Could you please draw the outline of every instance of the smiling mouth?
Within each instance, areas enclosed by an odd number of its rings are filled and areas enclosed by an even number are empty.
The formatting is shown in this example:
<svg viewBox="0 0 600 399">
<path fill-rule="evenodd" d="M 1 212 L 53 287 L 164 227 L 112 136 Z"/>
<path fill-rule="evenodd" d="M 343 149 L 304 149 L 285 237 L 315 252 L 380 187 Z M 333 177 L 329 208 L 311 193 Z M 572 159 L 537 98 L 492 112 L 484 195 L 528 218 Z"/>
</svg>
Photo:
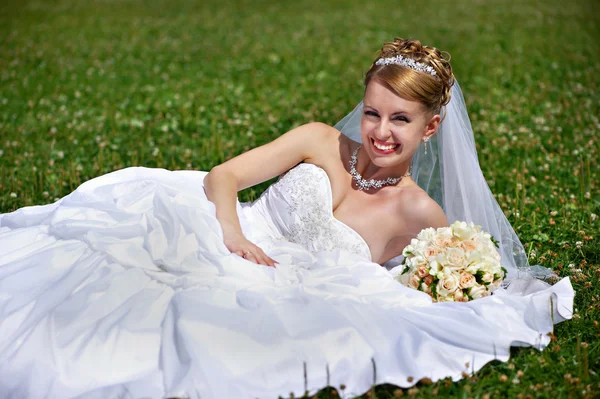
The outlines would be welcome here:
<svg viewBox="0 0 600 399">
<path fill-rule="evenodd" d="M 371 140 L 373 147 L 376 151 L 376 152 L 381 153 L 387 154 L 392 153 L 398 148 L 399 144 L 395 144 L 383 143 L 376 140 L 372 138 Z"/>
</svg>

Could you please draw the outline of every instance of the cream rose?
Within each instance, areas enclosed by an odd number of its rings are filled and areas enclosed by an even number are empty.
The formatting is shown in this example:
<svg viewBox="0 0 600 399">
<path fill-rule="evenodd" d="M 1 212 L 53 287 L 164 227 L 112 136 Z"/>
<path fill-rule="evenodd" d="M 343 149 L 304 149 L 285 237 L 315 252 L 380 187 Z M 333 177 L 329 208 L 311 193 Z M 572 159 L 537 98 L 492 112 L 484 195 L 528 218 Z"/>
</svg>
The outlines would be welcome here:
<svg viewBox="0 0 600 399">
<path fill-rule="evenodd" d="M 465 254 L 463 250 L 459 248 L 450 248 L 446 250 L 445 257 L 447 262 L 447 266 L 454 269 L 459 268 L 463 268 L 466 262 Z"/>
<path fill-rule="evenodd" d="M 479 285 L 478 284 L 471 288 L 470 289 L 469 294 L 473 299 L 477 299 L 488 295 L 487 291 L 485 286 Z"/>
<path fill-rule="evenodd" d="M 426 265 L 421 265 L 417 268 L 416 273 L 420 279 L 428 275 L 429 273 L 428 269 Z"/>
<path fill-rule="evenodd" d="M 416 275 L 414 274 L 410 276 L 409 286 L 416 289 L 419 287 L 420 283 L 420 278 Z"/>
<path fill-rule="evenodd" d="M 441 231 L 438 228 L 438 233 L 434 238 L 432 243 L 435 246 L 442 248 L 449 246 L 452 238 L 452 233 L 450 229 L 446 228 Z"/>
<path fill-rule="evenodd" d="M 464 251 L 471 252 L 475 251 L 477 248 L 477 244 L 475 241 L 471 240 L 466 240 L 461 242 L 461 247 Z"/>
<path fill-rule="evenodd" d="M 429 247 L 424 250 L 424 256 L 428 258 L 437 256 L 440 252 L 440 250 L 438 247 L 432 246 L 433 247 Z"/>
<path fill-rule="evenodd" d="M 463 294 L 462 290 L 459 289 L 454 292 L 454 301 L 459 302 L 466 302 L 468 301 L 468 297 Z"/>
<path fill-rule="evenodd" d="M 484 283 L 490 283 L 494 280 L 494 276 L 493 274 L 488 272 L 484 272 L 482 279 Z"/>
<path fill-rule="evenodd" d="M 474 287 L 473 286 L 475 285 L 476 281 L 475 277 L 471 274 L 467 272 L 462 271 L 461 273 L 460 271 L 460 280 L 459 284 L 461 289 Z"/>
<path fill-rule="evenodd" d="M 453 294 L 455 290 L 459 287 L 459 277 L 458 273 L 452 272 L 451 273 L 443 274 L 438 282 L 437 287 L 437 292 L 439 295 L 446 296 L 450 294 Z"/>
</svg>

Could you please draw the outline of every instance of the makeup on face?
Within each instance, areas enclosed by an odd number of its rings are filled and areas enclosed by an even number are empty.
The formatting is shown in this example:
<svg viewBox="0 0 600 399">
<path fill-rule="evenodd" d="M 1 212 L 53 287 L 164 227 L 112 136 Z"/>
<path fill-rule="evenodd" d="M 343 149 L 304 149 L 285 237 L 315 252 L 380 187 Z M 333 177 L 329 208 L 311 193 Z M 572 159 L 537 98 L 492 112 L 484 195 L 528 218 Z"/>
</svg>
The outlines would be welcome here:
<svg viewBox="0 0 600 399">
<path fill-rule="evenodd" d="M 423 106 L 420 102 L 408 100 L 398 96 L 388 88 L 376 81 L 369 83 L 364 96 L 364 108 L 361 123 L 361 131 L 363 135 L 363 142 L 370 142 L 369 151 L 374 155 L 382 156 L 398 154 L 406 148 L 411 148 L 418 145 L 422 136 L 423 128 L 420 123 L 425 113 Z"/>
</svg>

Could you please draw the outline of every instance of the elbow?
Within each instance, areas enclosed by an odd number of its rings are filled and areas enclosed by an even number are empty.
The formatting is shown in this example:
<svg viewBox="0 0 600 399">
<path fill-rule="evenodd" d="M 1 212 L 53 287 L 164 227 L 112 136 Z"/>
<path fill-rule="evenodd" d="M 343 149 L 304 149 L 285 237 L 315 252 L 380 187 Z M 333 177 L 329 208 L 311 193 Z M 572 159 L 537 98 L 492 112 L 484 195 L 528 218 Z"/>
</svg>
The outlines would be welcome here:
<svg viewBox="0 0 600 399">
<path fill-rule="evenodd" d="M 234 184 L 237 189 L 238 183 L 236 176 L 221 165 L 214 166 L 205 177 L 204 182 L 204 187 L 207 194 L 216 184 L 225 185 Z"/>
<path fill-rule="evenodd" d="M 218 167 L 221 165 L 218 165 L 213 167 L 205 177 L 204 182 L 205 190 L 210 190 L 210 188 L 213 184 L 214 182 L 219 180 L 219 175 L 223 174 L 222 173 L 222 168 Z"/>
</svg>

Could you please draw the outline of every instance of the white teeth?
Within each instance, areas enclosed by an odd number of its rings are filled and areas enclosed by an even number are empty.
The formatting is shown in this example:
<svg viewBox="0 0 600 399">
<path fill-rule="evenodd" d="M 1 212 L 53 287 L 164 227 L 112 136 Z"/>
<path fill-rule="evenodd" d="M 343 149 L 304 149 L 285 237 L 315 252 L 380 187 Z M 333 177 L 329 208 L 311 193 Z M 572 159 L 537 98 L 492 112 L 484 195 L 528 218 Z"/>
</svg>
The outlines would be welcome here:
<svg viewBox="0 0 600 399">
<path fill-rule="evenodd" d="M 381 150 L 390 150 L 395 148 L 399 145 L 382 145 L 378 143 L 375 141 L 373 141 L 375 147 Z"/>
</svg>

